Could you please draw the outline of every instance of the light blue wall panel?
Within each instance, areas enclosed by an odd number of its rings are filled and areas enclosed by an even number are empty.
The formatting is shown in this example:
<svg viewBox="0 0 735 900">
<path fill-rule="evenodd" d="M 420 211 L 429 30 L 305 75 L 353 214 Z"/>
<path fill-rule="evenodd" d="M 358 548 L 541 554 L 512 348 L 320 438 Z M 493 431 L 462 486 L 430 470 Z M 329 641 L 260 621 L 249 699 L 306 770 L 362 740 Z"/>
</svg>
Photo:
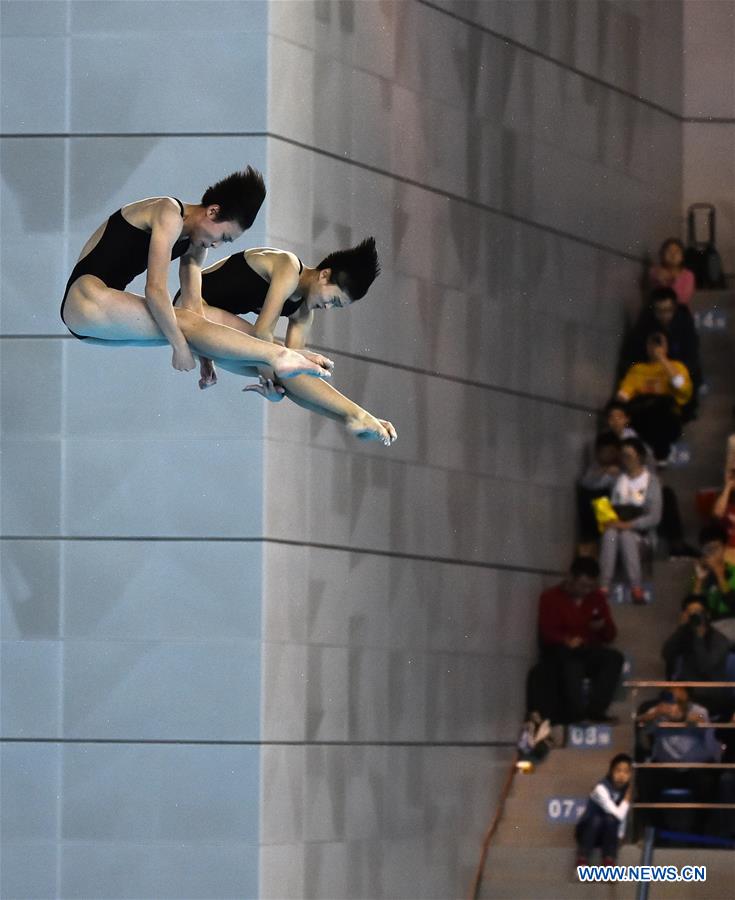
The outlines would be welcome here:
<svg viewBox="0 0 735 900">
<path fill-rule="evenodd" d="M 0 733 L 5 737 L 88 738 L 105 743 L 15 743 L 2 746 L 2 895 L 10 897 L 257 897 L 258 751 L 226 741 L 258 741 L 260 720 L 260 545 L 209 539 L 221 536 L 262 536 L 262 404 L 240 393 L 240 381 L 224 373 L 214 394 L 197 390 L 197 376 L 173 373 L 168 349 L 106 353 L 69 338 L 57 314 L 66 280 L 85 240 L 114 209 L 139 197 L 168 194 L 196 203 L 209 184 L 243 166 L 267 167 L 263 138 L 220 137 L 221 133 L 263 132 L 267 120 L 265 2 L 2 3 L 3 133 L 21 134 L 2 143 L 2 533 L 2 577 L 0 616 L 3 661 Z M 69 533 L 124 536 L 124 541 L 67 540 Z M 146 541 L 149 535 L 192 535 L 195 541 Z M 262 216 L 246 241 L 264 243 Z M 159 138 L 161 132 L 195 136 Z"/>
<path fill-rule="evenodd" d="M 58 895 L 57 882 L 58 838 L 60 823 L 59 796 L 61 789 L 60 767 L 61 749 L 58 745 L 47 744 L 15 743 L 0 746 L 0 836 L 2 840 L 2 864 L 0 868 L 0 893 L 3 897 L 24 898 L 54 897 Z"/>
<path fill-rule="evenodd" d="M 3 36 L 0 72 L 3 83 L 3 92 L 0 122 L 3 132 L 21 134 L 62 132 L 67 126 L 68 83 L 66 79 L 68 44 L 64 37 L 27 35 L 23 36 Z M 43 66 L 39 65 L 39 59 L 43 59 Z"/>
</svg>

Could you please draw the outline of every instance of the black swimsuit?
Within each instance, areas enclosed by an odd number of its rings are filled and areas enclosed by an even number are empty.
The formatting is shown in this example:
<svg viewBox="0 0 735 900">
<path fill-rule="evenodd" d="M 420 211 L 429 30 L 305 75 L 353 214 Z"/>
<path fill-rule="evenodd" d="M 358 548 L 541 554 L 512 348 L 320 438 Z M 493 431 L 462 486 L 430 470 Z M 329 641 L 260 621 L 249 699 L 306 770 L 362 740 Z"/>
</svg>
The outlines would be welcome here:
<svg viewBox="0 0 735 900">
<path fill-rule="evenodd" d="M 133 279 L 147 269 L 151 234 L 130 224 L 122 215 L 122 210 L 118 210 L 109 217 L 102 235 L 94 248 L 76 264 L 67 283 L 60 310 L 62 321 L 64 321 L 63 313 L 68 293 L 73 283 L 83 275 L 90 274 L 99 278 L 108 287 L 122 291 Z M 189 249 L 190 238 L 177 240 L 171 251 L 171 261 L 180 257 Z M 178 204 L 183 218 L 184 208 L 180 200 L 174 198 Z M 86 338 L 68 329 L 76 337 L 82 340 Z"/>
<path fill-rule="evenodd" d="M 202 272 L 202 296 L 208 305 L 239 315 L 251 312 L 260 314 L 270 285 L 268 281 L 252 269 L 245 259 L 244 253 L 237 253 L 229 257 L 222 266 L 211 272 Z M 303 305 L 303 298 L 298 300 L 286 300 L 279 315 L 289 317 Z M 299 275 L 303 270 L 303 264 L 299 259 Z M 174 301 L 180 296 L 179 291 Z"/>
</svg>

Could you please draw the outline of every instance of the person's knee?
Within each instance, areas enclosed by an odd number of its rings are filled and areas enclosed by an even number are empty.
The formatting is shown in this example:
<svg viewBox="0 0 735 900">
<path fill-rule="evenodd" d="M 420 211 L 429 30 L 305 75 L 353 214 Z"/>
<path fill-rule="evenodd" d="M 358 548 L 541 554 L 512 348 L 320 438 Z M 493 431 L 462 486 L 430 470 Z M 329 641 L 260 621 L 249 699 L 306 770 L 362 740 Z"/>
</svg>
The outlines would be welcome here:
<svg viewBox="0 0 735 900">
<path fill-rule="evenodd" d="M 195 328 L 199 321 L 203 321 L 202 317 L 197 315 L 187 308 L 175 308 L 175 313 L 178 324 L 184 334 L 189 330 Z"/>
</svg>

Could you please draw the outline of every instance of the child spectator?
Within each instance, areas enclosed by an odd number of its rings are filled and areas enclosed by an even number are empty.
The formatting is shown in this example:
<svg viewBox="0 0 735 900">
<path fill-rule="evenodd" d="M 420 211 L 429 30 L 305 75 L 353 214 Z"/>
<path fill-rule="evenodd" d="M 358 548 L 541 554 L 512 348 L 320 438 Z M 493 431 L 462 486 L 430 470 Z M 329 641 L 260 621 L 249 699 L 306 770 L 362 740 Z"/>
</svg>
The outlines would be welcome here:
<svg viewBox="0 0 735 900">
<path fill-rule="evenodd" d="M 728 536 L 726 529 L 717 521 L 701 529 L 699 537 L 701 557 L 695 564 L 692 593 L 700 597 L 712 621 L 735 616 L 735 566 L 725 560 L 725 552 Z"/>
<path fill-rule="evenodd" d="M 617 399 L 627 402 L 633 427 L 643 440 L 652 447 L 657 464 L 665 465 L 673 442 L 682 434 L 682 410 L 692 395 L 692 385 L 689 373 L 684 364 L 668 358 L 668 344 L 664 333 L 656 332 L 648 337 L 646 345 L 649 361 L 632 365 L 618 387 Z"/>
<path fill-rule="evenodd" d="M 664 287 L 672 288 L 676 293 L 679 303 L 688 307 L 695 289 L 695 278 L 693 272 L 684 267 L 684 261 L 685 249 L 683 244 L 678 238 L 669 238 L 663 242 L 659 250 L 659 263 L 650 268 L 649 275 L 650 284 L 651 288 Z"/>
<path fill-rule="evenodd" d="M 616 860 L 620 841 L 624 835 L 627 815 L 632 795 L 632 758 L 625 753 L 621 753 L 612 758 L 607 774 L 595 787 L 590 794 L 585 811 L 575 829 L 575 835 L 578 847 L 577 856 L 577 865 L 586 865 L 595 847 L 601 847 L 602 865 L 613 865 Z"/>
<path fill-rule="evenodd" d="M 624 471 L 616 481 L 611 497 L 613 507 L 618 515 L 618 519 L 608 523 L 602 536 L 600 560 L 602 591 L 609 592 L 617 561 L 620 556 L 626 577 L 630 585 L 633 603 L 644 603 L 644 594 L 641 581 L 641 548 L 645 541 L 651 547 L 655 545 L 656 530 L 661 518 L 662 503 L 660 482 L 655 474 L 645 466 L 647 450 L 639 438 L 627 438 L 621 444 L 621 460 Z"/>
</svg>

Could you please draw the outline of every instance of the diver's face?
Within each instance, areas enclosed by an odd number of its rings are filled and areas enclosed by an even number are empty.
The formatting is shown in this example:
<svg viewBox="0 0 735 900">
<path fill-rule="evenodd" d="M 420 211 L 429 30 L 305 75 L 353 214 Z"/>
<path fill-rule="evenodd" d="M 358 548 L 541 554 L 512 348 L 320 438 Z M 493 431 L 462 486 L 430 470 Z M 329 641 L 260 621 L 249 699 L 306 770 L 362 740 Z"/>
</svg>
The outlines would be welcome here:
<svg viewBox="0 0 735 900">
<path fill-rule="evenodd" d="M 353 301 L 347 293 L 336 284 L 329 281 L 331 274 L 331 269 L 322 269 L 309 292 L 309 309 L 321 309 L 344 308 L 350 305 Z"/>
<path fill-rule="evenodd" d="M 201 248 L 215 248 L 223 244 L 229 243 L 237 239 L 244 233 L 238 222 L 232 220 L 218 221 L 216 219 L 220 208 L 216 205 L 212 205 L 203 210 L 202 214 L 193 227 L 190 236 L 192 243 Z"/>
</svg>

